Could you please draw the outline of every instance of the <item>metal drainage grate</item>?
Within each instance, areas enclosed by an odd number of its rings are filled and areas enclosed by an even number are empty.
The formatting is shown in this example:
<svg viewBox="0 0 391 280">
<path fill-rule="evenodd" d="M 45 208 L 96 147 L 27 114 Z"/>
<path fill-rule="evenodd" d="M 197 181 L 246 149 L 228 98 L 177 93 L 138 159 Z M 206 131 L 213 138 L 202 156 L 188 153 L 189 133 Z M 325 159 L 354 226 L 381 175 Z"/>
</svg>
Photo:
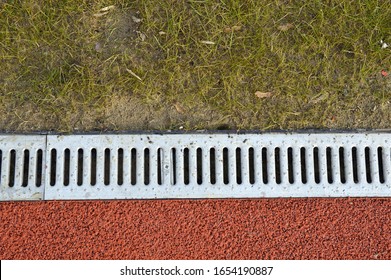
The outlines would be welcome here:
<svg viewBox="0 0 391 280">
<path fill-rule="evenodd" d="M 30 199 L 110 199 L 163 198 L 246 198 L 269 197 L 306 197 L 391 196 L 391 146 L 388 141 L 390 133 L 323 133 L 315 134 L 271 133 L 269 134 L 157 134 L 143 135 L 139 134 L 115 135 L 80 135 L 16 136 L 4 136 L 0 137 L 1 169 L 1 200 Z"/>
<path fill-rule="evenodd" d="M 0 135 L 0 200 L 39 200 L 43 199 L 43 194 L 45 183 L 44 169 L 46 148 L 46 135 L 41 135 L 34 136 L 28 135 Z"/>
</svg>

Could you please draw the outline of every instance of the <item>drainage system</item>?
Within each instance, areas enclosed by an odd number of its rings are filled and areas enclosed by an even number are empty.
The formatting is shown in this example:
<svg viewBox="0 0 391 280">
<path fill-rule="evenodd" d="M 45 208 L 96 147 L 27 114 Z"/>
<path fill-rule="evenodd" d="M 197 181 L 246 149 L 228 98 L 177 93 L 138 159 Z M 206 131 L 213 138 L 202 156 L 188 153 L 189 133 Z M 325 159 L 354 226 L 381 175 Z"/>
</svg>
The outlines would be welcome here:
<svg viewBox="0 0 391 280">
<path fill-rule="evenodd" d="M 391 133 L 386 132 L 320 133 L 228 133 L 193 133 L 62 135 L 0 135 L 0 200 L 40 200 L 135 199 L 215 198 L 307 197 L 391 197 Z"/>
</svg>

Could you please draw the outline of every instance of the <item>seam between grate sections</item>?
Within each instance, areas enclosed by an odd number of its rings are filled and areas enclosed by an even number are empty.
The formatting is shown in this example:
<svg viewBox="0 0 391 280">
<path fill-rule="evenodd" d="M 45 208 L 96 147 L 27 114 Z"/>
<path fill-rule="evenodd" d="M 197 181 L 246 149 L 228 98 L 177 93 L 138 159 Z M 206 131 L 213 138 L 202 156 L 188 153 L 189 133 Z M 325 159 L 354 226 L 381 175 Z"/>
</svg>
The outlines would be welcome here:
<svg viewBox="0 0 391 280">
<path fill-rule="evenodd" d="M 107 199 L 234 198 L 283 197 L 331 197 L 364 196 L 374 197 L 391 196 L 391 146 L 388 141 L 391 135 L 383 133 L 318 133 L 306 134 L 284 133 L 256 134 L 228 134 L 127 134 L 105 135 L 54 135 L 22 136 L 0 135 L 0 173 L 1 184 L 0 200 Z M 33 162 L 41 162 L 41 187 L 36 187 L 33 183 L 38 181 L 38 166 Z M 39 150 L 43 152 L 39 158 Z"/>
</svg>

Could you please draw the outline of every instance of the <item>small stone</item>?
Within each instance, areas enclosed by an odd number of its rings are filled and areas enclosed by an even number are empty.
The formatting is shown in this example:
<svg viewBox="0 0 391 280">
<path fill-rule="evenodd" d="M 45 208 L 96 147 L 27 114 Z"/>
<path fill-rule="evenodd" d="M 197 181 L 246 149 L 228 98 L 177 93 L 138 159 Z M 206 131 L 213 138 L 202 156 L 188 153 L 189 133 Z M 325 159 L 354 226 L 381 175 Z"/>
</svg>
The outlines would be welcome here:
<svg viewBox="0 0 391 280">
<path fill-rule="evenodd" d="M 143 20 L 134 16 L 132 16 L 132 18 L 133 22 L 138 23 L 139 23 Z"/>
</svg>

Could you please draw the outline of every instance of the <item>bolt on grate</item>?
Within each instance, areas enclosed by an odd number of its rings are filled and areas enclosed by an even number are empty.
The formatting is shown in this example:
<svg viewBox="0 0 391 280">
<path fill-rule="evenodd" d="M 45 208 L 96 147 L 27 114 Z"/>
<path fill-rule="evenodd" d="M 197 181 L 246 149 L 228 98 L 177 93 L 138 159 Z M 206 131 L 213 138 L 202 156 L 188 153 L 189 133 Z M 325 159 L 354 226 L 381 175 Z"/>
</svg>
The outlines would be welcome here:
<svg viewBox="0 0 391 280">
<path fill-rule="evenodd" d="M 315 133 L 311 134 L 297 133 L 195 134 L 135 134 L 101 135 L 58 135 L 36 136 L 2 136 L 0 140 L 1 200 L 30 199 L 121 199 L 184 198 L 248 198 L 271 197 L 327 197 L 370 196 L 375 197 L 391 195 L 391 147 L 388 141 L 389 133 Z"/>
</svg>

